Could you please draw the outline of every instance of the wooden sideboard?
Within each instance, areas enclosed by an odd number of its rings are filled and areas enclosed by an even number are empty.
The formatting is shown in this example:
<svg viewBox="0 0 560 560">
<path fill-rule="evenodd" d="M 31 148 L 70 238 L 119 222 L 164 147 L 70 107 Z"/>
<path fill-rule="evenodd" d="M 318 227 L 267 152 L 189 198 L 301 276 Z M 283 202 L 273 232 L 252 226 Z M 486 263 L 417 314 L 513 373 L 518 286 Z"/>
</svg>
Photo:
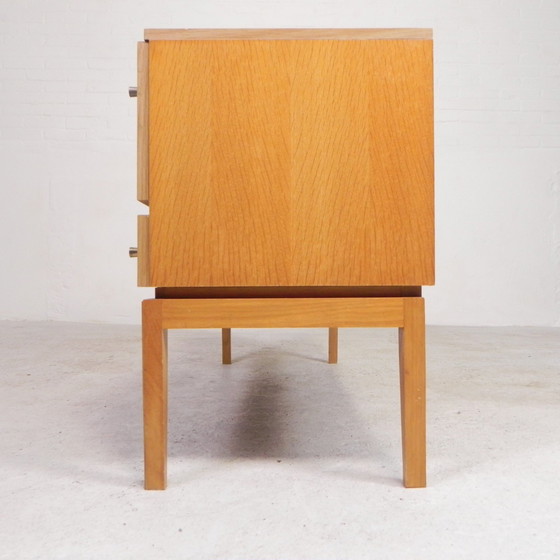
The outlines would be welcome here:
<svg viewBox="0 0 560 560">
<path fill-rule="evenodd" d="M 156 298 L 144 301 L 144 397 L 147 488 L 165 488 L 167 401 L 165 332 L 169 328 L 224 328 L 224 343 L 229 345 L 229 329 L 247 327 L 330 327 L 332 353 L 337 326 L 394 326 L 400 328 L 405 486 L 425 486 L 424 316 L 421 286 L 434 284 L 434 217 L 433 86 L 431 29 L 276 29 L 180 30 L 145 30 L 145 41 L 138 44 L 138 199 L 149 207 L 149 214 L 138 219 L 138 285 L 156 287 Z"/>
</svg>

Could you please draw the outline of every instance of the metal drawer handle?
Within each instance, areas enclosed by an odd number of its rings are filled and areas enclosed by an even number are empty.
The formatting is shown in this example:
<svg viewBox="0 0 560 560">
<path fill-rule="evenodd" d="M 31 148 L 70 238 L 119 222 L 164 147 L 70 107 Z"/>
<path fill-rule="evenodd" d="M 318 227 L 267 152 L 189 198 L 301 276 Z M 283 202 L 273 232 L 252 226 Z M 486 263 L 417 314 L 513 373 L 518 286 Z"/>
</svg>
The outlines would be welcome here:
<svg viewBox="0 0 560 560">
<path fill-rule="evenodd" d="M 129 257 L 132 258 L 136 258 L 138 255 L 138 248 L 136 247 L 130 247 L 129 250 Z"/>
<path fill-rule="evenodd" d="M 130 86 L 128 90 L 129 97 L 134 98 L 132 97 L 137 97 L 138 93 L 137 91 L 137 87 Z"/>
</svg>

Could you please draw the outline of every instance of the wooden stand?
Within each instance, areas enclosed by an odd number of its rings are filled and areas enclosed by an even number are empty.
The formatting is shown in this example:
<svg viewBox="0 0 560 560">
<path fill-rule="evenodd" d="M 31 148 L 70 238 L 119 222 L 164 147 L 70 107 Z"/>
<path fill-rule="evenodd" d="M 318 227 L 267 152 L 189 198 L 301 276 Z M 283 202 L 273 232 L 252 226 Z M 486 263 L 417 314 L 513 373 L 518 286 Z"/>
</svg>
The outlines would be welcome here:
<svg viewBox="0 0 560 560">
<path fill-rule="evenodd" d="M 167 437 L 167 330 L 183 328 L 222 328 L 223 363 L 231 363 L 231 328 L 273 328 L 286 327 L 329 328 L 329 363 L 335 363 L 337 358 L 337 327 L 399 327 L 399 350 L 403 463 L 403 481 L 405 487 L 426 487 L 425 370 L 425 334 L 424 299 L 420 297 L 281 297 L 268 298 L 236 297 L 232 298 L 151 299 L 143 301 L 142 313 L 144 419 L 145 471 L 145 489 L 162 490 L 166 488 Z"/>
</svg>

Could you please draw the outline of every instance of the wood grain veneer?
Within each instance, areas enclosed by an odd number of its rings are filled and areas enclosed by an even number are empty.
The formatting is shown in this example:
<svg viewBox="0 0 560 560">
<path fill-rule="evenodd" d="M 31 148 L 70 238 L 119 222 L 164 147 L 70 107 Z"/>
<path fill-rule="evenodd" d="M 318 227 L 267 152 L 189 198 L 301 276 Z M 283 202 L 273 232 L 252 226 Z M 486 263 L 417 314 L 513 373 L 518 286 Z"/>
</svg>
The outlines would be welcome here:
<svg viewBox="0 0 560 560">
<path fill-rule="evenodd" d="M 149 43 L 149 155 L 151 284 L 157 286 L 315 286 L 428 285 L 434 282 L 432 48 L 430 40 L 205 40 L 154 40 Z"/>
</svg>

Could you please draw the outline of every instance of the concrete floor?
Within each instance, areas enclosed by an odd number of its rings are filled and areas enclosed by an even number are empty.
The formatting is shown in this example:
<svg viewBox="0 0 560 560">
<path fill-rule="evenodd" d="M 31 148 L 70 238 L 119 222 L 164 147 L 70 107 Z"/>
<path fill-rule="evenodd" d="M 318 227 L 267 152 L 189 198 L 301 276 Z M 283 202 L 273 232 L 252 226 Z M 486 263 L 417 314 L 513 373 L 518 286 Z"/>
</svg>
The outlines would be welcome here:
<svg viewBox="0 0 560 560">
<path fill-rule="evenodd" d="M 326 364 L 327 330 L 233 330 L 234 364 L 221 366 L 220 331 L 173 331 L 170 335 L 170 437 L 169 490 L 147 493 L 142 487 L 140 360 L 139 327 L 83 324 L 0 322 L 0 401 L 2 416 L 0 479 L 0 559 L 260 559 L 547 559 L 560 557 L 560 329 L 518 328 L 428 328 L 429 489 L 405 490 L 400 486 L 401 469 L 396 330 L 341 329 L 339 365 Z"/>
</svg>

